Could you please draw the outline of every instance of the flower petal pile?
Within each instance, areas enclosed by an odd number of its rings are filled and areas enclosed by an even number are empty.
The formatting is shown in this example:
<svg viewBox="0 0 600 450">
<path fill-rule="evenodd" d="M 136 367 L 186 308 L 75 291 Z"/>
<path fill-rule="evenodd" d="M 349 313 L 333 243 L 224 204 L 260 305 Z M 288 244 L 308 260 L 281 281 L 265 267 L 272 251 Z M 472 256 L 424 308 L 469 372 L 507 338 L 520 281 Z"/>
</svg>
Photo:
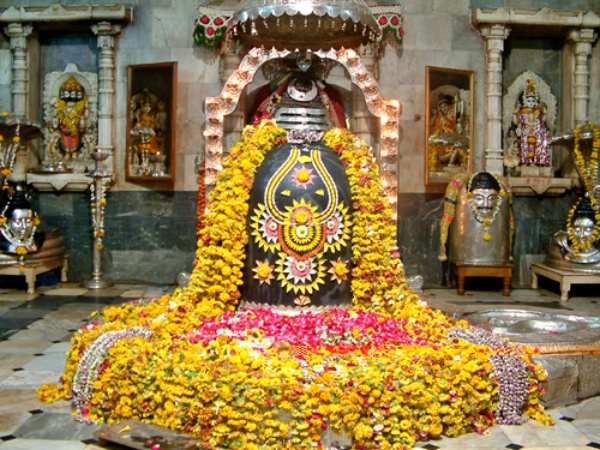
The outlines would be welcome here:
<svg viewBox="0 0 600 450">
<path fill-rule="evenodd" d="M 246 128 L 243 137 L 224 161 L 220 179 L 210 195 L 204 223 L 200 230 L 195 268 L 188 286 L 151 301 L 137 301 L 106 308 L 74 335 L 61 385 L 47 384 L 37 390 L 41 400 L 74 399 L 74 412 L 81 420 L 110 423 L 134 419 L 201 436 L 207 448 L 256 449 L 321 449 L 326 431 L 348 435 L 356 449 L 411 449 L 418 440 L 484 430 L 495 423 L 520 423 L 530 417 L 546 424 L 552 422 L 537 401 L 544 387 L 545 371 L 531 361 L 532 349 L 519 347 L 432 309 L 406 286 L 398 250 L 391 208 L 381 191 L 378 169 L 369 146 L 343 129 L 327 131 L 323 141 L 339 154 L 348 175 L 352 195 L 354 267 L 349 275 L 341 267 L 330 274 L 352 277 L 353 306 L 346 308 L 282 310 L 240 304 L 249 195 L 256 171 L 268 151 L 285 140 L 285 132 L 269 120 Z M 268 276 L 257 269 L 257 274 L 267 282 Z"/>
</svg>

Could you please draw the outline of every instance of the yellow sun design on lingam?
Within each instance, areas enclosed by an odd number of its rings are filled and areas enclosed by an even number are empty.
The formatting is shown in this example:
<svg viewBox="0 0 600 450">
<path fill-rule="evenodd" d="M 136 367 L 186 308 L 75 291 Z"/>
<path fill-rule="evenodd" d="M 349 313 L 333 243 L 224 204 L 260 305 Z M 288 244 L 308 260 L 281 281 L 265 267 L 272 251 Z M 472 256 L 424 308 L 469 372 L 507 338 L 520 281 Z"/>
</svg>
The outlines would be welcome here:
<svg viewBox="0 0 600 450">
<path fill-rule="evenodd" d="M 339 257 L 336 261 L 330 261 L 331 266 L 327 272 L 331 274 L 331 281 L 336 281 L 339 285 L 343 281 L 347 281 L 349 271 L 347 266 L 347 262 L 341 260 Z"/>
<path fill-rule="evenodd" d="M 271 280 L 274 279 L 273 271 L 274 267 L 270 265 L 268 259 L 263 260 L 265 261 L 256 261 L 256 266 L 251 270 L 255 273 L 254 278 L 259 280 L 260 284 L 266 283 L 270 285 Z"/>
<path fill-rule="evenodd" d="M 292 179 L 293 183 L 297 185 L 298 187 L 302 187 L 306 189 L 308 185 L 312 184 L 315 176 L 312 169 L 302 166 L 301 167 L 294 169 L 293 177 Z"/>
</svg>

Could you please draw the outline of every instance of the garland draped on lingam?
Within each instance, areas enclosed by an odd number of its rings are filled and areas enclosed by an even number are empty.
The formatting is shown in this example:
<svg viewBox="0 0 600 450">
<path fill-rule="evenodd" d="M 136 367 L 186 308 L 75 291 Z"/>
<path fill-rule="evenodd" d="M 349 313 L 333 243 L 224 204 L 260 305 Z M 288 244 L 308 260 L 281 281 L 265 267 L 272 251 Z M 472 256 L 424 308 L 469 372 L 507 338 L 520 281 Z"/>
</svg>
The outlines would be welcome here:
<svg viewBox="0 0 600 450">
<path fill-rule="evenodd" d="M 546 373 L 530 359 L 534 349 L 518 347 L 484 332 L 473 332 L 465 321 L 456 321 L 431 308 L 407 287 L 395 242 L 395 228 L 391 209 L 382 192 L 379 170 L 370 147 L 347 131 L 335 129 L 325 133 L 324 141 L 340 156 L 350 183 L 352 196 L 354 267 L 351 274 L 354 307 L 288 314 L 265 307 L 238 308 L 247 231 L 248 201 L 256 170 L 269 150 L 286 140 L 286 132 L 268 120 L 246 128 L 239 143 L 232 148 L 209 200 L 204 226 L 200 231 L 195 268 L 187 287 L 150 301 L 138 301 L 104 309 L 93 322 L 74 335 L 61 385 L 46 384 L 37 393 L 45 401 L 61 398 L 89 399 L 88 403 L 75 405 L 86 420 L 110 423 L 132 418 L 200 436 L 208 448 L 303 449 L 322 447 L 322 430 L 345 431 L 357 448 L 411 449 L 417 440 L 484 430 L 495 423 L 521 423 L 525 417 L 551 423 L 538 402 Z M 81 392 L 76 375 L 87 360 L 94 361 L 96 377 L 90 391 Z M 115 332 L 121 332 L 108 349 L 96 341 Z M 125 335 L 137 326 L 144 329 L 143 338 Z M 99 351 L 87 351 L 96 344 Z"/>
</svg>

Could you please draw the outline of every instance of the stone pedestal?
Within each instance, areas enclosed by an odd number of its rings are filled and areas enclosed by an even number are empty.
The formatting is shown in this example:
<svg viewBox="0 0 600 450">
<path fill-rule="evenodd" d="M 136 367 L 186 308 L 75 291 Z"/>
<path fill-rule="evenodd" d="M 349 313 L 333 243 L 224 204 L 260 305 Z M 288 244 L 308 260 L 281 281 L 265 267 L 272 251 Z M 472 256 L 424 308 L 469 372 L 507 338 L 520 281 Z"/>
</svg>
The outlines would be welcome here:
<svg viewBox="0 0 600 450">
<path fill-rule="evenodd" d="M 542 276 L 558 282 L 560 286 L 561 296 L 560 300 L 566 302 L 568 299 L 570 289 L 572 284 L 600 284 L 600 275 L 581 272 L 575 272 L 556 269 L 548 266 L 542 263 L 532 263 L 532 289 L 538 289 L 538 276 Z"/>
<path fill-rule="evenodd" d="M 34 294 L 37 275 L 48 272 L 61 267 L 61 282 L 67 282 L 68 262 L 68 255 L 66 255 L 62 237 L 56 230 L 45 232 L 45 238 L 44 243 L 38 252 L 27 254 L 24 259 L 24 268 L 20 267 L 19 256 L 6 253 L 0 253 L 0 275 L 19 276 L 24 276 L 27 284 L 27 293 Z"/>
</svg>

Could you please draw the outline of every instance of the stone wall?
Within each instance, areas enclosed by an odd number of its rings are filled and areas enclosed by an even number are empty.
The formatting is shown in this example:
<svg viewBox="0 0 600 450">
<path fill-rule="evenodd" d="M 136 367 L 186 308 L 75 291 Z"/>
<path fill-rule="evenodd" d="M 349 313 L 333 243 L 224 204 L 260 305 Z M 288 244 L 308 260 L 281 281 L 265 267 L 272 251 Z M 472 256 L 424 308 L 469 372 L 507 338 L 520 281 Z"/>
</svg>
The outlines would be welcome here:
<svg viewBox="0 0 600 450">
<path fill-rule="evenodd" d="M 191 271 L 196 243 L 196 192 L 111 191 L 107 197 L 102 269 L 106 278 L 118 281 L 172 284 L 181 271 Z M 424 277 L 426 287 L 442 287 L 448 285 L 448 264 L 438 261 L 440 246 L 440 220 L 443 210 L 443 197 L 437 194 L 399 194 L 398 242 L 407 276 L 419 274 Z M 531 283 L 528 264 L 539 256 L 555 231 L 564 228 L 567 214 L 576 197 L 567 195 L 559 198 L 544 198 L 518 197 L 514 199 L 513 207 L 516 229 L 513 250 L 515 268 L 513 282 L 514 287 L 528 287 Z M 70 255 L 69 280 L 80 281 L 90 277 L 91 272 L 92 238 L 89 194 L 64 194 L 38 193 L 34 206 L 42 219 L 44 228 L 58 228 L 65 238 L 65 245 Z"/>
<path fill-rule="evenodd" d="M 105 278 L 123 282 L 138 282 L 162 284 L 175 284 L 178 273 L 191 270 L 196 246 L 196 192 L 185 192 L 115 191 L 108 193 L 105 211 L 105 236 L 103 240 L 102 267 Z M 45 229 L 57 228 L 65 239 L 65 246 L 69 255 L 69 269 L 68 276 L 70 281 L 80 281 L 90 278 L 92 270 L 92 223 L 89 193 L 68 194 L 38 193 L 35 198 L 34 208 L 38 211 Z"/>
<path fill-rule="evenodd" d="M 116 45 L 115 142 L 115 183 L 108 196 L 105 224 L 106 232 L 103 267 L 106 277 L 114 280 L 171 283 L 180 271 L 190 269 L 194 251 L 197 178 L 193 160 L 203 147 L 203 99 L 220 93 L 219 58 L 215 53 L 194 47 L 192 38 L 195 12 L 200 0 L 126 0 L 119 3 L 134 6 L 134 21 L 122 29 Z M 485 64 L 484 44 L 479 32 L 470 24 L 469 8 L 500 7 L 572 9 L 600 11 L 598 1 L 480 0 L 407 0 L 401 2 L 404 16 L 404 41 L 401 47 L 387 46 L 379 65 L 379 85 L 384 97 L 401 99 L 403 110 L 400 123 L 400 145 L 398 239 L 408 275 L 423 274 L 427 288 L 447 284 L 447 267 L 438 261 L 439 245 L 439 223 L 442 213 L 443 188 L 424 186 L 425 122 L 425 66 L 435 66 L 475 71 L 475 171 L 482 170 L 485 163 L 483 151 Z M 172 193 L 150 183 L 132 183 L 125 180 L 125 143 L 128 65 L 178 61 L 178 83 L 176 180 Z M 526 261 L 539 258 L 552 233 L 564 227 L 567 213 L 575 198 L 572 193 L 559 197 L 520 197 L 515 199 L 516 233 L 514 251 L 517 268 L 513 285 L 528 285 Z M 91 223 L 88 193 L 36 193 L 35 200 L 44 225 L 58 228 L 65 237 L 71 260 L 69 278 L 82 281 L 91 271 Z M 590 77 L 590 120 L 600 124 L 600 46 L 595 42 Z M 0 37 L 0 107 L 10 108 L 10 49 L 4 37 Z M 0 0 L 0 7 L 50 5 L 55 0 Z M 537 62 L 536 70 L 553 72 L 557 63 L 555 57 L 542 57 Z M 539 53 L 536 49 L 519 48 L 518 59 L 522 65 Z M 86 57 L 80 42 L 74 42 L 71 49 L 64 47 L 60 51 L 66 55 L 72 50 Z M 518 73 L 531 67 L 518 67 L 516 58 L 508 61 L 509 70 Z M 94 4 L 115 4 L 114 0 L 96 0 Z M 69 4 L 89 4 L 70 0 Z M 91 55 L 97 50 L 89 48 Z"/>
</svg>

